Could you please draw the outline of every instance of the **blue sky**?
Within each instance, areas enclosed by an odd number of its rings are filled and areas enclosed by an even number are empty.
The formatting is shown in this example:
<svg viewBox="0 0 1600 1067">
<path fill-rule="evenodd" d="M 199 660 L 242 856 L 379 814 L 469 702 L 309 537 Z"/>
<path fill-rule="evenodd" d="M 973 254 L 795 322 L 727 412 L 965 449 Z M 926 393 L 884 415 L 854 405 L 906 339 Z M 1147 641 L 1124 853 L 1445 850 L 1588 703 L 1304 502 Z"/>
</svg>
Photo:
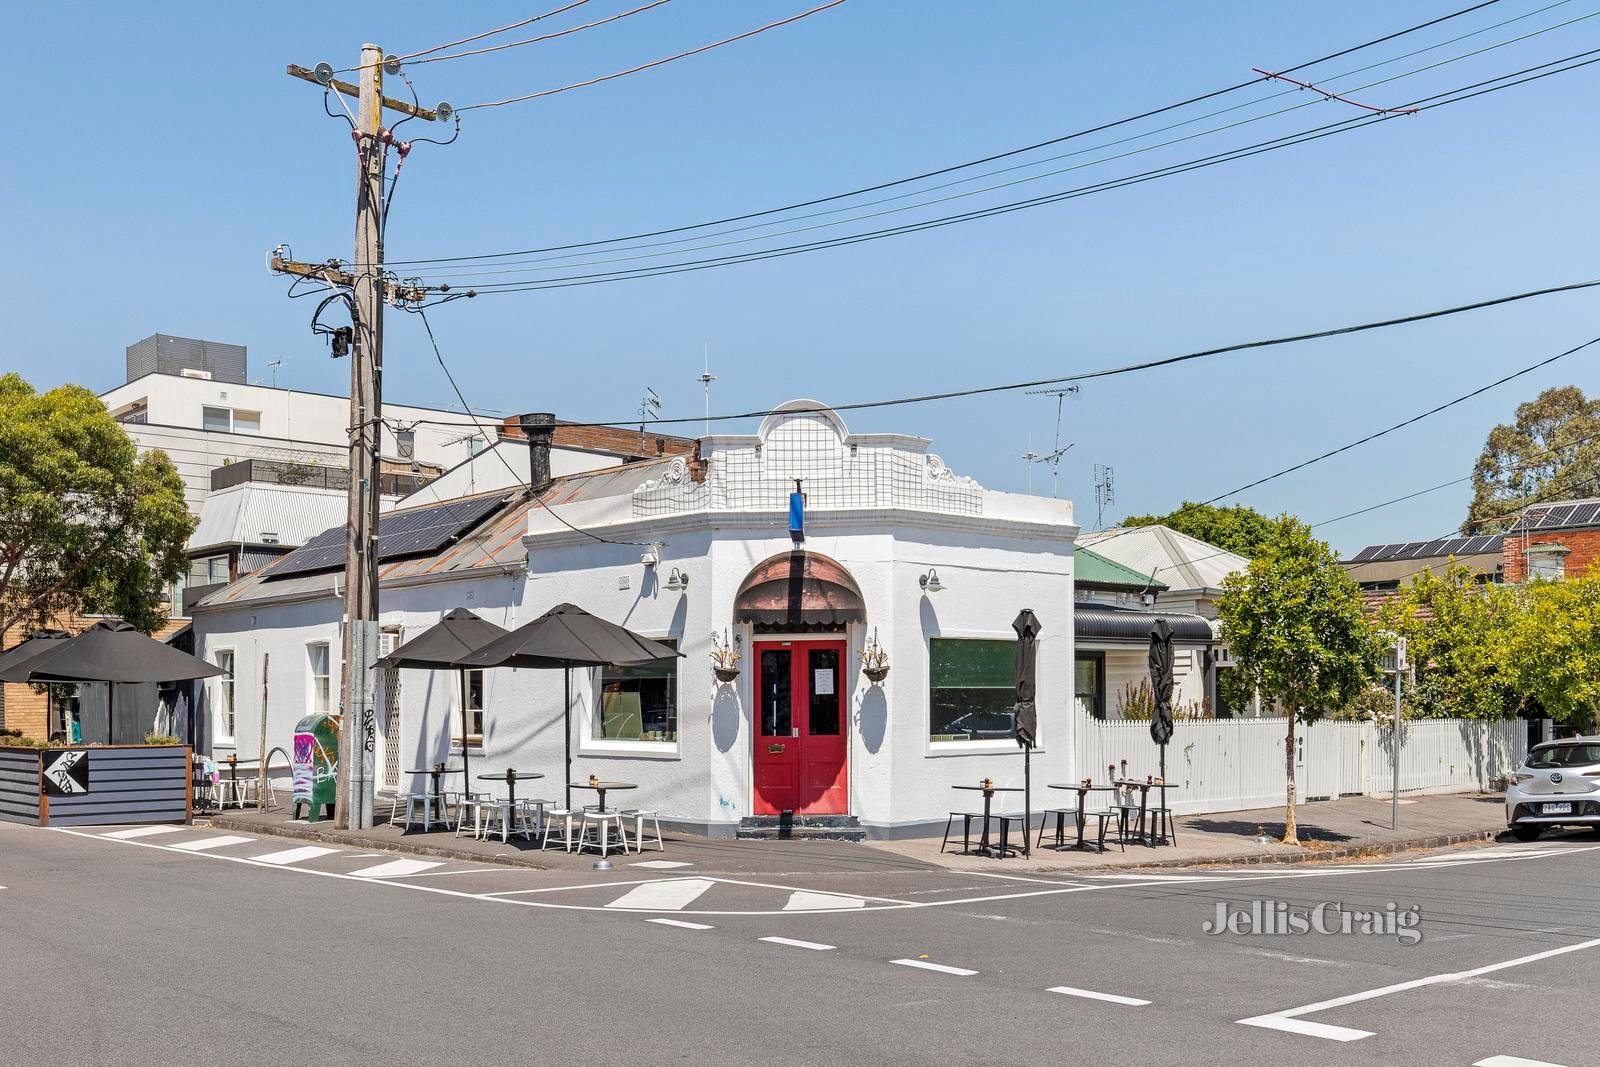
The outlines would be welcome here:
<svg viewBox="0 0 1600 1067">
<path fill-rule="evenodd" d="M 839 403 L 1064 374 L 1242 340 L 1379 318 L 1596 275 L 1592 106 L 1599 65 L 1452 107 L 1162 181 L 892 240 L 680 276 L 459 301 L 431 314 L 444 351 L 472 404 L 507 412 L 546 409 L 577 419 L 627 416 L 650 385 L 671 415 L 699 414 L 702 346 L 711 346 L 714 409 L 743 411 L 802 395 Z M 1305 5 L 851 0 L 839 8 L 727 48 L 589 89 L 467 115 L 456 145 L 420 145 L 407 162 L 389 225 L 390 259 L 557 245 L 733 215 L 875 183 L 1052 137 L 1246 79 L 1252 67 L 1283 68 L 1448 12 L 1450 2 Z M 101 390 L 120 381 L 124 345 L 155 331 L 247 343 L 255 377 L 280 358 L 279 385 L 342 392 L 349 372 L 308 332 L 308 302 L 288 300 L 263 260 L 280 240 L 305 260 L 350 255 L 353 154 L 345 122 L 326 118 L 317 89 L 284 76 L 285 63 L 351 65 L 365 39 L 403 53 L 556 7 L 544 4 L 31 5 L 11 13 L 0 55 L 11 84 L 6 148 L 0 152 L 8 348 L 2 361 L 42 387 L 73 380 Z M 1092 465 L 1115 466 L 1118 498 L 1108 519 L 1210 497 L 1398 420 L 1600 333 L 1595 294 L 1576 294 L 1367 335 L 1256 352 L 1090 383 L 1069 404 L 1062 488 L 1092 525 Z M 804 9 L 807 0 L 674 0 L 660 8 L 556 42 L 410 69 L 423 101 L 462 105 L 568 83 L 698 45 Z M 1468 473 L 1488 429 L 1543 387 L 1570 382 L 1600 392 L 1595 353 L 1570 358 L 1374 444 L 1244 494 L 1243 503 L 1321 520 Z M 1054 401 L 1005 394 L 850 415 L 851 428 L 924 433 L 952 467 L 997 489 L 1026 487 L 1025 450 L 1049 448 Z M 1321 79 L 1482 28 L 1478 36 L 1337 84 L 1357 85 L 1596 12 L 1600 1 L 1502 0 L 1478 13 L 1302 74 Z M 1600 46 L 1599 16 L 1359 94 L 1382 106 Z M 943 208 L 953 212 L 1125 174 L 1348 117 L 1343 104 L 1321 103 L 1287 116 Z M 1321 529 L 1338 548 L 1440 535 L 1461 521 L 1466 485 Z M 391 315 L 386 360 L 389 399 L 443 405 L 453 400 L 414 317 Z M 546 27 L 568 26 L 636 5 L 596 0 Z M 1088 147 L 1150 128 L 1148 123 L 1062 148 Z M 1256 87 L 1214 105 L 1262 99 L 1276 90 Z M 1234 118 L 1307 100 L 1302 94 Z"/>
</svg>

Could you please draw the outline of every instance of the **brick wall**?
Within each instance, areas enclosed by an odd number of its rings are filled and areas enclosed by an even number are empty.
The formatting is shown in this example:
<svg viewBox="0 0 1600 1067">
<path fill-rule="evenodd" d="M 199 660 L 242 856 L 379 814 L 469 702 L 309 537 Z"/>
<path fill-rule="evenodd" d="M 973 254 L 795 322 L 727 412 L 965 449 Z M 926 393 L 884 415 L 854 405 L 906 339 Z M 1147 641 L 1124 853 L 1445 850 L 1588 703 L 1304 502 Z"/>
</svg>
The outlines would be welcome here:
<svg viewBox="0 0 1600 1067">
<path fill-rule="evenodd" d="M 1526 574 L 1525 547 L 1543 544 L 1560 544 L 1569 550 L 1564 560 L 1566 576 L 1582 576 L 1591 564 L 1600 561 L 1600 528 L 1536 531 L 1529 534 L 1526 539 L 1519 535 L 1507 534 L 1503 544 L 1503 566 L 1505 582 L 1522 582 Z"/>
</svg>

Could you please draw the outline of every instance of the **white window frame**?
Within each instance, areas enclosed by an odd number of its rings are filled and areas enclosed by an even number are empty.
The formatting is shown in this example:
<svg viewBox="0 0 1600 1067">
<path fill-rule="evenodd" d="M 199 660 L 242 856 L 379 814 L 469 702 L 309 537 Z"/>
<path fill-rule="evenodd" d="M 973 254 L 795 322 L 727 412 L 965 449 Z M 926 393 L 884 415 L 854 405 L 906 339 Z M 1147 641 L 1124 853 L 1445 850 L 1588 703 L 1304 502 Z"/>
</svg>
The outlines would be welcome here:
<svg viewBox="0 0 1600 1067">
<path fill-rule="evenodd" d="M 238 658 L 236 649 L 231 647 L 213 649 L 213 660 L 218 667 L 224 667 L 220 660 L 224 656 L 228 658 L 227 674 L 216 679 L 217 713 L 213 718 L 213 727 L 217 731 L 216 742 L 232 744 L 236 741 L 237 724 L 236 681 Z"/>
<path fill-rule="evenodd" d="M 331 641 L 311 641 L 306 643 L 306 657 L 307 675 L 306 706 L 308 715 L 323 714 L 333 714 L 333 706 Z M 313 652 L 317 648 L 322 648 L 326 657 L 326 674 L 320 675 L 316 674 Z M 327 689 L 323 707 L 318 707 L 319 688 L 318 683 L 320 678 L 325 684 Z"/>
<path fill-rule="evenodd" d="M 1010 737 L 987 740 L 932 741 L 930 732 L 932 704 L 931 693 L 932 639 L 1003 641 L 1015 644 L 1016 636 L 1013 631 L 942 630 L 928 635 L 923 642 L 924 660 L 921 671 L 920 689 L 922 702 L 920 727 L 925 747 L 924 754 L 929 758 L 989 755 L 1000 753 L 1019 754 L 1021 750 L 1015 739 Z M 1047 715 L 1040 714 L 1039 719 L 1039 737 L 1032 751 L 1035 756 L 1045 752 L 1048 734 Z"/>
<path fill-rule="evenodd" d="M 454 738 L 457 744 L 474 749 L 482 749 L 484 737 L 484 714 L 487 701 L 487 675 L 483 669 L 470 669 L 458 673 L 459 707 L 465 711 L 465 719 L 469 728 L 465 737 Z M 475 674 L 479 676 L 480 707 L 474 708 L 467 701 L 471 690 L 471 676 Z"/>
<path fill-rule="evenodd" d="M 602 694 L 601 669 L 597 667 L 584 671 L 575 671 L 575 679 L 582 680 L 586 675 L 589 691 L 586 699 L 581 691 L 574 694 L 575 700 L 581 703 L 581 721 L 575 724 L 578 735 L 576 752 L 580 755 L 607 756 L 680 760 L 684 728 L 683 707 L 683 687 L 686 677 L 681 667 L 675 673 L 679 722 L 674 741 L 652 741 L 599 738 L 595 736 Z M 665 630 L 640 631 L 640 635 L 649 639 L 674 642 L 679 653 L 688 653 L 683 636 Z"/>
</svg>

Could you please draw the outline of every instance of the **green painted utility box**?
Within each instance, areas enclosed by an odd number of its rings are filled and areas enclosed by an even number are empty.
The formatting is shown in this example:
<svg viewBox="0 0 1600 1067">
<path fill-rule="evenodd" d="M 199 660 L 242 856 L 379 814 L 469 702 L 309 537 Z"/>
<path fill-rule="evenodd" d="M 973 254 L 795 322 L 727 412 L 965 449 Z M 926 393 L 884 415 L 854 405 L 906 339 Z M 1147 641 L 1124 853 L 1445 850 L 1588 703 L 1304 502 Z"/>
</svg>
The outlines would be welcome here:
<svg viewBox="0 0 1600 1067">
<path fill-rule="evenodd" d="M 294 818 L 300 817 L 301 805 L 305 806 L 307 820 L 313 822 L 332 816 L 335 803 L 340 721 L 337 717 L 323 714 L 304 717 L 296 724 L 292 749 L 292 793 Z"/>
</svg>

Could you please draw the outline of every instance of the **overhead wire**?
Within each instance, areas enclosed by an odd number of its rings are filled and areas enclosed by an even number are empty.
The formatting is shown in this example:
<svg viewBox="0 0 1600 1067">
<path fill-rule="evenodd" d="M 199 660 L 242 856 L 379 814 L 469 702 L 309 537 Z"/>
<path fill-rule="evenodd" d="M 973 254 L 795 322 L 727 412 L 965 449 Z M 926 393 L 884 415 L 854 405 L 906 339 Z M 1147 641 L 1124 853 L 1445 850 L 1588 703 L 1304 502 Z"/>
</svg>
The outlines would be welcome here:
<svg viewBox="0 0 1600 1067">
<path fill-rule="evenodd" d="M 671 0 L 653 0 L 647 3 L 629 10 L 587 23 L 534 37 L 511 42 L 507 42 L 467 51 L 430 56 L 414 60 L 418 64 L 435 62 L 470 57 L 548 41 L 607 24 L 666 4 Z"/>
<path fill-rule="evenodd" d="M 547 18 L 564 13 L 586 4 L 590 0 L 574 0 L 561 7 L 503 26 L 473 35 L 398 56 L 401 61 L 410 60 L 480 40 L 529 25 Z M 358 68 L 346 68 L 347 72 Z"/>
</svg>

